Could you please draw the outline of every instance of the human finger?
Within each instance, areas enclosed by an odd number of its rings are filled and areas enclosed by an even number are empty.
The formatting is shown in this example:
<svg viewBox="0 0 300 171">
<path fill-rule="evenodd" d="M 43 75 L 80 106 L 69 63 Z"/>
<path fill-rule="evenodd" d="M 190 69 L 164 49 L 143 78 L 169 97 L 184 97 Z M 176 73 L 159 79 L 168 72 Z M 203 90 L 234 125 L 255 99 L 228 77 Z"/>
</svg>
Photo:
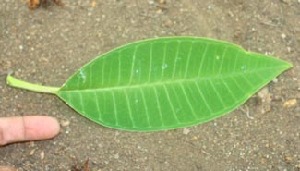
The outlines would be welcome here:
<svg viewBox="0 0 300 171">
<path fill-rule="evenodd" d="M 59 132 L 60 127 L 58 122 L 54 117 L 44 116 L 19 116 L 15 117 L 4 117 L 0 118 L 0 145 L 4 145 L 10 143 L 21 141 L 37 140 L 41 140 L 50 139 L 56 136 Z"/>
</svg>

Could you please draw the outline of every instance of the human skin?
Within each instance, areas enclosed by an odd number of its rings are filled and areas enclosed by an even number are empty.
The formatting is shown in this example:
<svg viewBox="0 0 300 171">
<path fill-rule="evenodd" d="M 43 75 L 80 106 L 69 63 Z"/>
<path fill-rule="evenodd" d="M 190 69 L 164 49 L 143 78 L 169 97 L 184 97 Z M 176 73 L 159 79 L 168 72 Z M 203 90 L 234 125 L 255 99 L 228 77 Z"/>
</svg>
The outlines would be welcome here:
<svg viewBox="0 0 300 171">
<path fill-rule="evenodd" d="M 58 121 L 54 117 L 46 116 L 18 116 L 14 117 L 0 117 L 0 146 L 6 145 L 10 143 L 26 141 L 39 140 L 43 140 L 50 139 L 58 135 L 60 128 Z"/>
</svg>

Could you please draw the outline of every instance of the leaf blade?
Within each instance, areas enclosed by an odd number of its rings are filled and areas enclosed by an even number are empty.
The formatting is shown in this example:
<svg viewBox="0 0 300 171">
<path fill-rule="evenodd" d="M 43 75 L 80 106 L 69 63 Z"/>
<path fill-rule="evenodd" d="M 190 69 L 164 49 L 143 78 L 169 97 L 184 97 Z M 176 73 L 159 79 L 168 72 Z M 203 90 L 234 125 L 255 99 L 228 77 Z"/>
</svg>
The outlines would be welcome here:
<svg viewBox="0 0 300 171">
<path fill-rule="evenodd" d="M 253 94 L 282 72 L 292 66 L 288 63 L 279 59 L 263 55 L 247 52 L 240 47 L 232 44 L 209 39 L 185 37 L 152 39 L 129 44 L 111 51 L 92 61 L 83 67 L 67 81 L 57 94 L 61 98 L 77 111 L 86 117 L 105 126 L 119 129 L 143 131 L 162 130 L 196 125 L 221 116 L 233 110 L 249 98 Z M 98 100 L 89 99 L 91 91 L 96 94 Z M 94 111 L 84 110 L 85 106 L 93 106 Z M 71 97 L 80 101 L 70 99 Z M 260 74 L 264 75 L 262 79 Z"/>
</svg>

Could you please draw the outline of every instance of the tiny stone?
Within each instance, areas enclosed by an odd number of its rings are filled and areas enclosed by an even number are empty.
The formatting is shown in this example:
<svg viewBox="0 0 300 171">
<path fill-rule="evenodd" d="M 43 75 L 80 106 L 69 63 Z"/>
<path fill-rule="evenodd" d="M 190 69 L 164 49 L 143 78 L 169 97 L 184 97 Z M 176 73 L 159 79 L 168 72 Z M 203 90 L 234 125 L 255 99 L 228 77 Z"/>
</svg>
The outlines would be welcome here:
<svg viewBox="0 0 300 171">
<path fill-rule="evenodd" d="M 278 81 L 278 79 L 276 78 L 272 80 L 272 82 L 277 83 Z"/>
<path fill-rule="evenodd" d="M 44 154 L 45 156 L 44 151 L 42 151 L 40 155 L 41 156 L 41 160 L 45 159 L 44 158 Z"/>
<path fill-rule="evenodd" d="M 96 7 L 97 4 L 95 0 L 93 0 L 91 4 L 92 7 Z"/>
<path fill-rule="evenodd" d="M 172 20 L 169 19 L 165 21 L 163 25 L 166 27 L 168 27 L 168 28 L 172 26 L 173 24 Z"/>
<path fill-rule="evenodd" d="M 187 135 L 188 134 L 190 133 L 190 129 L 186 128 L 183 129 L 183 134 Z"/>
<path fill-rule="evenodd" d="M 63 120 L 62 122 L 61 120 L 61 125 L 62 127 L 66 127 L 70 125 L 70 121 L 68 120 Z"/>
<path fill-rule="evenodd" d="M 34 149 L 30 151 L 29 155 L 33 155 L 35 153 L 35 149 Z"/>
<path fill-rule="evenodd" d="M 197 140 L 198 138 L 199 137 L 195 136 L 191 139 L 193 140 Z"/>
<path fill-rule="evenodd" d="M 258 107 L 258 108 L 261 112 L 263 114 L 269 112 L 271 109 L 271 104 L 270 106 L 271 99 L 271 95 L 268 88 L 266 87 L 262 89 L 258 92 L 258 96 L 259 98 L 261 103 L 260 104 Z"/>
<path fill-rule="evenodd" d="M 158 9 L 156 12 L 158 14 L 160 14 L 164 11 L 162 9 Z"/>
<path fill-rule="evenodd" d="M 166 0 L 158 0 L 158 3 L 162 4 L 166 4 Z"/>
<path fill-rule="evenodd" d="M 230 17 L 234 17 L 234 15 L 232 11 L 229 11 L 228 14 Z"/>
<path fill-rule="evenodd" d="M 34 141 L 30 141 L 30 142 L 29 146 L 32 147 L 36 146 L 35 145 Z"/>
<path fill-rule="evenodd" d="M 114 153 L 114 158 L 117 159 L 119 158 L 119 154 L 117 152 L 115 155 Z"/>
<path fill-rule="evenodd" d="M 283 107 L 289 108 L 295 106 L 297 103 L 297 99 L 292 99 L 285 101 L 283 105 Z"/>
<path fill-rule="evenodd" d="M 152 4 L 153 6 L 154 2 L 153 0 L 149 0 L 148 2 L 151 6 Z"/>
<path fill-rule="evenodd" d="M 280 0 L 284 3 L 290 5 L 292 3 L 291 0 Z"/>
<path fill-rule="evenodd" d="M 282 98 L 282 97 L 278 95 L 274 95 L 273 98 L 275 100 L 281 100 Z"/>
<path fill-rule="evenodd" d="M 270 146 L 270 144 L 268 143 L 264 146 L 267 148 L 271 147 Z"/>
<path fill-rule="evenodd" d="M 293 161 L 293 157 L 289 156 L 285 156 L 284 158 L 285 162 L 289 164 L 290 163 Z"/>
</svg>

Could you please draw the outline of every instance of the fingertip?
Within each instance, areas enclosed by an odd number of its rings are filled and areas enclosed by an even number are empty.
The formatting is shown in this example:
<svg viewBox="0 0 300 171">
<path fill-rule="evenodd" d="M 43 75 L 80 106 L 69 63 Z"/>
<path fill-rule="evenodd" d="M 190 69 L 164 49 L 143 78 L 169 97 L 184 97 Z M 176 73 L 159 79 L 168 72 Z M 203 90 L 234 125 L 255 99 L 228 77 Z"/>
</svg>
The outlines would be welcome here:
<svg viewBox="0 0 300 171">
<path fill-rule="evenodd" d="M 49 130 L 49 138 L 52 138 L 59 134 L 60 130 L 60 125 L 58 121 L 55 117 L 47 116 L 45 116 L 45 120 L 49 120 L 46 122 L 48 122 Z"/>
<path fill-rule="evenodd" d="M 28 139 L 35 140 L 41 140 L 54 138 L 55 136 L 59 134 L 60 126 L 58 121 L 56 118 L 49 116 L 25 116 L 24 119 L 25 125 L 25 129 L 27 132 Z M 27 130 L 26 128 L 27 126 Z"/>
</svg>

